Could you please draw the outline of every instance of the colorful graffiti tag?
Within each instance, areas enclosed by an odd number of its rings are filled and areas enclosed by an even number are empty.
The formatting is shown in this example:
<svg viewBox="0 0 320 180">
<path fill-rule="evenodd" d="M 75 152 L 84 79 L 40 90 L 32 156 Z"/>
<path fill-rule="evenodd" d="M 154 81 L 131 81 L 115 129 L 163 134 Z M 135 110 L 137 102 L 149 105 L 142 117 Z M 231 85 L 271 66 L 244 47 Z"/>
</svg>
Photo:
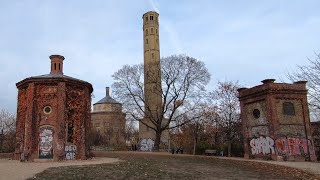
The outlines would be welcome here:
<svg viewBox="0 0 320 180">
<path fill-rule="evenodd" d="M 251 151 L 252 155 L 261 154 L 265 155 L 268 154 L 273 154 L 275 153 L 274 144 L 274 140 L 272 138 L 268 137 L 266 137 L 260 136 L 259 138 L 255 138 L 251 139 L 250 143 L 251 149 Z"/>
<path fill-rule="evenodd" d="M 40 129 L 39 142 L 39 158 L 44 159 L 52 159 L 53 157 L 53 129 L 49 127 L 44 127 Z"/>
<path fill-rule="evenodd" d="M 140 142 L 140 150 L 143 151 L 152 151 L 154 146 L 154 141 L 151 139 L 142 139 Z"/>
<path fill-rule="evenodd" d="M 71 160 L 75 159 L 76 155 L 77 147 L 74 145 L 66 145 L 65 148 L 65 156 L 66 160 Z"/>
<path fill-rule="evenodd" d="M 315 152 L 311 141 L 306 139 L 307 138 L 296 137 L 292 137 L 282 136 L 278 138 L 274 141 L 272 138 L 265 136 L 259 136 L 261 137 L 251 139 L 250 141 L 251 153 L 252 155 L 256 155 L 260 154 L 265 155 L 272 154 L 276 154 L 280 156 L 294 156 L 296 155 L 305 157 L 309 155 L 307 154 L 313 155 Z"/>
<path fill-rule="evenodd" d="M 306 138 L 294 137 L 284 137 L 286 136 L 276 139 L 275 143 L 278 154 L 279 155 L 299 155 L 304 156 L 308 155 L 308 146 L 310 155 L 313 154 L 314 154 L 314 150 L 310 140 L 304 139 Z"/>
</svg>

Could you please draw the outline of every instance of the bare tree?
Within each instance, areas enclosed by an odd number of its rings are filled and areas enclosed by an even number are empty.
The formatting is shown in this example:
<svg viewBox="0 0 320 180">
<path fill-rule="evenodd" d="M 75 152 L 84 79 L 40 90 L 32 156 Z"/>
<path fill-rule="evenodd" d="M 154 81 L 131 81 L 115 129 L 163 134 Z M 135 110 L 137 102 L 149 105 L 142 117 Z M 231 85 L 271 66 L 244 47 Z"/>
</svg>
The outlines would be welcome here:
<svg viewBox="0 0 320 180">
<path fill-rule="evenodd" d="M 139 121 L 151 129 L 155 131 L 156 137 L 154 147 L 155 151 L 159 150 L 159 147 L 161 135 L 164 130 L 180 126 L 188 122 L 183 119 L 187 115 L 190 122 L 194 117 L 190 116 L 198 109 L 205 91 L 205 87 L 210 79 L 210 75 L 203 62 L 200 61 L 194 58 L 183 55 L 174 55 L 161 59 L 161 87 L 157 87 L 153 89 L 155 94 L 160 94 L 162 98 L 161 105 L 155 109 L 153 104 L 148 105 L 145 98 L 144 69 L 143 64 L 135 65 L 126 65 L 115 73 L 113 75 L 115 82 L 113 86 L 115 97 L 117 99 L 123 103 L 124 111 L 132 118 L 137 121 Z M 158 80 L 154 76 L 160 76 L 156 73 L 146 73 L 146 76 L 150 76 L 149 79 Z M 151 123 L 147 123 L 141 120 L 147 115 Z M 157 111 L 154 116 L 151 111 Z"/>
<path fill-rule="evenodd" d="M 16 121 L 16 116 L 8 111 L 4 109 L 1 109 L 0 114 L 0 152 L 13 152 L 15 147 L 15 139 Z"/>
<path fill-rule="evenodd" d="M 127 120 L 126 123 L 124 135 L 125 139 L 126 142 L 130 142 L 130 144 L 137 144 L 138 142 L 138 136 L 139 132 L 136 126 L 136 121 Z"/>
<path fill-rule="evenodd" d="M 240 127 L 242 126 L 239 126 L 240 122 L 240 105 L 237 97 L 238 93 L 237 90 L 239 87 L 237 82 L 227 81 L 225 82 L 218 82 L 218 86 L 217 89 L 212 92 L 211 95 L 217 108 L 216 109 L 216 113 L 218 114 L 217 119 L 218 117 L 217 122 L 219 127 L 224 134 L 224 136 L 226 139 L 228 147 L 228 155 L 230 158 L 231 154 L 231 145 L 233 140 L 241 134 Z"/>
<path fill-rule="evenodd" d="M 292 81 L 308 81 L 307 86 L 308 87 L 309 105 L 310 109 L 314 112 L 320 112 L 320 90 L 319 92 L 320 86 L 320 52 L 319 54 L 315 54 L 315 58 L 313 59 L 308 58 L 309 64 L 307 65 L 299 65 L 297 66 L 297 70 L 295 72 L 287 73 L 287 77 Z M 318 114 L 319 116 L 319 113 L 314 114 L 314 115 Z"/>
</svg>

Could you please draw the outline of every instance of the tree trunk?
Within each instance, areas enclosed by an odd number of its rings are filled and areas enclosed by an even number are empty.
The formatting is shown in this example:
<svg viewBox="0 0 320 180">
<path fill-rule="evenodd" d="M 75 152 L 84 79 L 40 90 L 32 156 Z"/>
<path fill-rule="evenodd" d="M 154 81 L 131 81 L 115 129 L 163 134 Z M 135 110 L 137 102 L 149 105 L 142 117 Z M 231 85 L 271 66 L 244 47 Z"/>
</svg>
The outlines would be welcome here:
<svg viewBox="0 0 320 180">
<path fill-rule="evenodd" d="M 195 155 L 196 150 L 197 138 L 194 139 L 193 151 L 193 155 Z"/>
<path fill-rule="evenodd" d="M 228 144 L 228 157 L 231 157 L 231 141 L 229 139 Z"/>
<path fill-rule="evenodd" d="M 156 131 L 156 135 L 154 145 L 153 151 L 157 151 L 155 152 L 159 151 L 159 147 L 161 138 L 161 131 Z"/>
</svg>

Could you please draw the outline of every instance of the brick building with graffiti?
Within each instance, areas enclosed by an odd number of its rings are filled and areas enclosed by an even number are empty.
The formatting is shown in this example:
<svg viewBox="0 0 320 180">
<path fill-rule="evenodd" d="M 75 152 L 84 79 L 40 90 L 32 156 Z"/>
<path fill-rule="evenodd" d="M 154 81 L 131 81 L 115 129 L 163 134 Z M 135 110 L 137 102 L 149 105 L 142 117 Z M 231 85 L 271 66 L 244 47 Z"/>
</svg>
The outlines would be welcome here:
<svg viewBox="0 0 320 180">
<path fill-rule="evenodd" d="M 299 81 L 292 84 L 284 83 L 274 83 L 275 79 L 267 79 L 262 81 L 263 84 L 250 88 L 242 88 L 238 89 L 241 109 L 241 117 L 245 142 L 244 141 L 245 158 L 271 159 L 276 160 L 301 161 L 316 160 L 314 145 L 311 133 L 310 121 L 307 97 L 306 81 Z"/>
<path fill-rule="evenodd" d="M 91 124 L 90 120 L 91 104 L 91 94 L 93 90 L 91 83 L 67 76 L 63 74 L 63 63 L 64 57 L 59 55 L 51 55 L 51 73 L 45 75 L 29 77 L 17 83 L 18 92 L 17 115 L 16 138 L 16 145 L 14 157 L 18 160 L 36 160 L 41 159 L 57 161 L 67 159 L 86 159 L 89 149 L 86 142 L 87 135 Z"/>
<path fill-rule="evenodd" d="M 311 122 L 311 131 L 314 142 L 315 152 L 317 156 L 317 160 L 320 161 L 320 121 L 316 121 L 318 122 Z"/>
</svg>

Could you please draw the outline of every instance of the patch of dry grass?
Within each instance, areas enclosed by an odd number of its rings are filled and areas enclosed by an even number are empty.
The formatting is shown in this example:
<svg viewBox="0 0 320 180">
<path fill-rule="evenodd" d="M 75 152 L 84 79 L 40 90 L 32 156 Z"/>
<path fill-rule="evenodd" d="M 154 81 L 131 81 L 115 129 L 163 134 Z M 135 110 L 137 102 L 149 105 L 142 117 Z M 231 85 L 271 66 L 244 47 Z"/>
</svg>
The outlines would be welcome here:
<svg viewBox="0 0 320 180">
<path fill-rule="evenodd" d="M 113 152 L 101 152 L 95 154 L 98 156 L 119 158 L 125 161 L 113 164 L 105 164 L 85 166 L 62 167 L 54 168 L 50 168 L 39 174 L 38 173 L 34 179 L 117 179 L 171 179 L 243 179 L 317 179 L 314 175 L 308 173 L 300 170 L 265 163 L 219 159 L 212 157 L 190 156 L 186 156 L 166 154 L 141 153 Z"/>
</svg>

